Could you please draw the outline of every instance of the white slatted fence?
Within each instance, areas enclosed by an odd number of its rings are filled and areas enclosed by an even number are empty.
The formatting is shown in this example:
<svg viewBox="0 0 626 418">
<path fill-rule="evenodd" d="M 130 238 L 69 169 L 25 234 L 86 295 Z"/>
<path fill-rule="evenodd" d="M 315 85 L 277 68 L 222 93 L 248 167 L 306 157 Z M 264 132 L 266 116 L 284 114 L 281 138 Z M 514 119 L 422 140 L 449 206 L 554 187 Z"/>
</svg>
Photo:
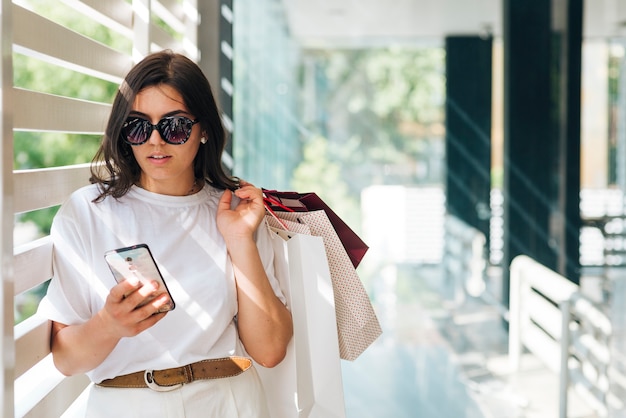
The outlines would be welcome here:
<svg viewBox="0 0 626 418">
<path fill-rule="evenodd" d="M 47 320 L 33 315 L 13 327 L 13 298 L 23 294 L 49 280 L 52 274 L 52 245 L 49 237 L 43 237 L 13 248 L 14 215 L 59 205 L 76 189 L 89 183 L 89 161 L 70 166 L 13 170 L 13 133 L 17 131 L 99 135 L 103 133 L 110 109 L 109 103 L 62 96 L 13 85 L 13 57 L 18 55 L 43 62 L 62 71 L 70 71 L 118 84 L 134 62 L 148 53 L 167 48 L 183 53 L 197 61 L 200 55 L 197 36 L 200 17 L 195 0 L 61 0 L 52 7 L 65 7 L 68 11 L 108 30 L 116 37 L 124 39 L 130 47 L 124 51 L 82 34 L 57 22 L 43 10 L 30 6 L 28 1 L 0 0 L 0 30 L 2 34 L 2 63 L 0 67 L 2 93 L 0 128 L 2 135 L 2 243 L 2 282 L 3 342 L 1 346 L 4 370 L 2 385 L 2 416 L 58 418 L 70 407 L 89 383 L 84 375 L 65 378 L 53 367 L 49 347 L 50 325 Z"/>
<path fill-rule="evenodd" d="M 564 277 L 526 256 L 522 255 L 515 258 L 511 264 L 510 304 L 509 319 L 509 358 L 513 371 L 518 371 L 524 347 L 550 370 L 559 376 L 559 418 L 568 417 L 568 394 L 571 387 L 600 417 L 608 416 L 608 405 L 620 405 L 623 409 L 623 403 L 609 393 L 611 376 L 610 340 L 613 332 L 611 322 L 607 312 L 592 302 L 581 293 L 579 287 Z"/>
</svg>

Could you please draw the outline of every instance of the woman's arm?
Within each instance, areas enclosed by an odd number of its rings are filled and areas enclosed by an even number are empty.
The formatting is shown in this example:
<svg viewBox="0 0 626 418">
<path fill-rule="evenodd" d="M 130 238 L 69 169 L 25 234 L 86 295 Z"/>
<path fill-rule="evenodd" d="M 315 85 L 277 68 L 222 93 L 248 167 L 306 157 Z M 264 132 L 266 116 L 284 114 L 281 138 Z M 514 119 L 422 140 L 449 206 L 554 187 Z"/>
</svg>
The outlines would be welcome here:
<svg viewBox="0 0 626 418">
<path fill-rule="evenodd" d="M 145 286 L 125 280 L 112 288 L 107 298 L 103 309 L 85 323 L 74 325 L 67 325 L 56 322 L 52 322 L 51 339 L 51 348 L 54 364 L 61 373 L 67 376 L 90 371 L 102 363 L 115 347 L 121 338 L 134 336 L 152 326 L 164 317 L 166 313 L 154 314 L 169 300 L 166 294 L 159 296 L 140 308 L 135 309 L 140 303 L 151 296 L 158 286 L 155 281 L 154 286 Z"/>
<path fill-rule="evenodd" d="M 253 237 L 262 219 L 265 212 L 261 190 L 242 182 L 243 187 L 234 193 L 242 200 L 234 210 L 230 210 L 232 195 L 227 189 L 222 197 L 218 211 L 218 226 L 225 240 L 229 254 L 233 264 L 237 286 L 238 306 L 238 325 L 240 338 L 247 351 L 255 361 L 266 367 L 273 367 L 282 361 L 293 332 L 292 318 L 290 312 L 275 294 L 270 284 Z"/>
</svg>

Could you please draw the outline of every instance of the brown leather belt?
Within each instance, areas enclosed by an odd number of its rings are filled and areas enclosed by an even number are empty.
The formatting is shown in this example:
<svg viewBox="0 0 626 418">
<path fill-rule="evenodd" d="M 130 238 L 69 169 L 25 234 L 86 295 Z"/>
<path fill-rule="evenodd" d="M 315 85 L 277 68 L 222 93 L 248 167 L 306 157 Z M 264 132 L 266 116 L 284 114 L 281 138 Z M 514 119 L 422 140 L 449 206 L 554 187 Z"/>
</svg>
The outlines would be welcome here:
<svg viewBox="0 0 626 418">
<path fill-rule="evenodd" d="M 98 385 L 103 387 L 124 388 L 149 388 L 158 391 L 168 391 L 176 389 L 184 384 L 203 379 L 217 379 L 227 377 L 237 376 L 251 367 L 251 360 L 247 358 L 237 356 L 224 358 L 204 360 L 181 367 L 162 370 L 147 370 L 124 375 L 102 381 Z"/>
</svg>

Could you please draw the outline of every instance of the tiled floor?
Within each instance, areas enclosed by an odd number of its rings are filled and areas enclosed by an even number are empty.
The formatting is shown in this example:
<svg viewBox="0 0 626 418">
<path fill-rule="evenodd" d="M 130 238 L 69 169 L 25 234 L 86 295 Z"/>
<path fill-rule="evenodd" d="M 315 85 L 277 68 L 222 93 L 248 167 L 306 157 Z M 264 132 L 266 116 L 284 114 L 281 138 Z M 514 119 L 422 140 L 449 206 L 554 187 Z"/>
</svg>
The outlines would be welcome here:
<svg viewBox="0 0 626 418">
<path fill-rule="evenodd" d="M 467 300 L 462 304 L 451 305 L 440 296 L 446 291 L 438 287 L 438 270 L 433 268 L 417 273 L 413 280 L 420 284 L 412 288 L 403 287 L 403 292 L 416 292 L 412 295 L 398 295 L 388 289 L 397 288 L 397 284 L 378 286 L 373 299 L 384 333 L 369 349 L 353 362 L 342 363 L 347 418 L 552 418 L 558 417 L 558 377 L 530 356 L 523 358 L 521 371 L 517 373 L 508 372 L 507 345 L 508 337 L 499 314 L 495 306 L 479 300 Z M 570 418 L 594 418 L 589 408 L 574 396 L 570 395 Z"/>
<path fill-rule="evenodd" d="M 465 383 L 459 362 L 447 339 L 441 334 L 437 312 L 443 314 L 437 295 L 423 286 L 425 278 L 415 277 L 422 285 L 415 287 L 417 294 L 409 297 L 405 294 L 402 299 L 412 301 L 406 304 L 379 288 L 374 300 L 381 301 L 375 305 L 384 333 L 369 349 L 353 362 L 342 361 L 347 417 L 352 418 L 401 418 L 424 417 L 434 418 L 463 417 L 483 417 L 479 406 Z"/>
<path fill-rule="evenodd" d="M 343 373 L 347 416 L 351 418 L 384 418 L 388 417 L 401 418 L 424 417 L 440 418 L 457 417 L 483 417 L 478 406 L 461 379 L 458 366 L 451 357 L 443 341 L 432 341 L 421 344 L 398 344 L 382 339 L 353 363 L 343 362 Z"/>
</svg>

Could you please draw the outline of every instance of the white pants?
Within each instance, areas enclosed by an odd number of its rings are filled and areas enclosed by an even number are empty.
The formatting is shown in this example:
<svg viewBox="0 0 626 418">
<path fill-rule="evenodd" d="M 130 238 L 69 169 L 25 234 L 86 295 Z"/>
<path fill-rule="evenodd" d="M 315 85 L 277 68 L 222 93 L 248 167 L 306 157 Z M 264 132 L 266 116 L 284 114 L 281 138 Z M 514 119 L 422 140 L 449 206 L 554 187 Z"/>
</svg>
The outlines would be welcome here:
<svg viewBox="0 0 626 418">
<path fill-rule="evenodd" d="M 255 369 L 252 367 L 245 372 L 235 377 L 196 381 L 169 392 L 157 392 L 147 388 L 109 388 L 92 385 L 87 401 L 85 417 L 90 418 L 201 418 L 269 418 L 265 395 L 261 382 Z"/>
</svg>

